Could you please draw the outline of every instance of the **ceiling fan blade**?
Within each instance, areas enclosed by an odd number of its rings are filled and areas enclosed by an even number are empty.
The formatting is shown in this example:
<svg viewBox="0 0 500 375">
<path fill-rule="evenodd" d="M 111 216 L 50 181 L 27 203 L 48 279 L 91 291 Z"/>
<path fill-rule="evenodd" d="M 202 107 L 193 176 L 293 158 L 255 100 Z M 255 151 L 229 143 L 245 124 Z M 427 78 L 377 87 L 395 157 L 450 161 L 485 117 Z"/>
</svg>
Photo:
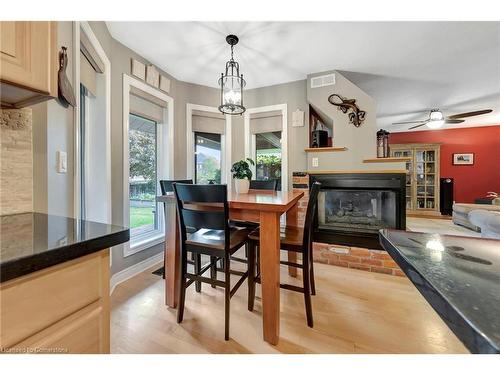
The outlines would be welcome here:
<svg viewBox="0 0 500 375">
<path fill-rule="evenodd" d="M 426 120 L 414 121 L 410 121 L 398 122 L 392 123 L 393 125 L 410 124 L 415 124 L 424 122 L 428 121 L 427 118 Z"/>
<path fill-rule="evenodd" d="M 424 122 L 420 124 L 409 128 L 408 130 L 410 130 L 426 125 L 427 122 Z"/>
<path fill-rule="evenodd" d="M 446 119 L 445 122 L 447 124 L 456 124 L 465 122 L 465 120 L 455 119 Z"/>
<path fill-rule="evenodd" d="M 492 111 L 492 109 L 485 109 L 487 110 L 482 110 L 469 112 L 447 116 L 447 119 L 458 119 L 466 117 L 470 117 L 484 114 L 491 113 Z"/>
</svg>

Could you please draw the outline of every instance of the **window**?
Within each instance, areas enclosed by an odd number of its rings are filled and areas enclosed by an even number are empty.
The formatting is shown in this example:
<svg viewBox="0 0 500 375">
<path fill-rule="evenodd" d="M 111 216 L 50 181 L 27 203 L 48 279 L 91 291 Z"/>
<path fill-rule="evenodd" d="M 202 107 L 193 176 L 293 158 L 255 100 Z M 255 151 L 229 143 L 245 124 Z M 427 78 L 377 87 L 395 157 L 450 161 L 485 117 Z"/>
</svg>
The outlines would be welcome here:
<svg viewBox="0 0 500 375">
<path fill-rule="evenodd" d="M 157 178 L 158 173 L 157 162 L 158 139 L 157 132 L 157 122 L 134 114 L 129 114 L 129 207 L 131 238 L 135 240 L 143 239 L 159 229 L 159 220 L 158 215 L 160 211 L 156 202 Z"/>
<path fill-rule="evenodd" d="M 130 241 L 123 246 L 123 256 L 127 257 L 150 248 L 164 242 L 164 219 L 162 203 L 156 203 L 156 197 L 161 194 L 159 180 L 172 178 L 173 164 L 173 119 L 174 103 L 173 98 L 139 80 L 124 74 L 123 79 L 123 103 L 122 112 L 124 121 L 123 142 L 123 221 L 124 225 L 130 228 Z"/>
<path fill-rule="evenodd" d="M 200 132 L 194 132 L 195 152 L 194 162 L 195 180 L 195 184 L 208 184 L 210 183 L 221 184 L 221 161 L 222 157 L 221 146 L 221 134 L 217 134 Z"/>
<path fill-rule="evenodd" d="M 255 160 L 256 164 L 251 170 L 254 172 L 253 177 L 257 180 L 276 179 L 278 184 L 277 188 L 284 191 L 288 190 L 288 178 L 287 173 L 288 168 L 287 149 L 287 112 L 287 104 L 277 104 L 269 106 L 253 108 L 248 108 L 244 115 L 245 157 L 251 158 Z"/>
<path fill-rule="evenodd" d="M 255 135 L 255 151 L 256 171 L 255 180 L 261 180 L 278 179 L 278 187 L 281 191 L 281 167 L 282 163 L 281 142 L 281 131 L 274 131 L 276 132 L 259 133 Z"/>
</svg>

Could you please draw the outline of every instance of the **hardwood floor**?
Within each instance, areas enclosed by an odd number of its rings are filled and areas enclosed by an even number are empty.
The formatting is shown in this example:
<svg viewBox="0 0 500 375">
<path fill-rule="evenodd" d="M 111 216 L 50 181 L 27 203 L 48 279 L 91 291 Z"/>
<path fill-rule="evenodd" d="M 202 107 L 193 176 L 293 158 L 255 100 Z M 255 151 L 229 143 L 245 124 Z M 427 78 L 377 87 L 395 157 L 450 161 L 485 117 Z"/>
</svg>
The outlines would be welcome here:
<svg viewBox="0 0 500 375">
<path fill-rule="evenodd" d="M 150 273 L 161 264 L 115 287 L 111 300 L 112 309 L 111 326 L 111 353 L 467 353 L 466 349 L 441 320 L 409 281 L 403 278 L 320 264 L 315 264 L 317 296 L 313 296 L 314 328 L 308 328 L 306 322 L 303 295 L 281 289 L 281 316 L 280 343 L 273 347 L 262 340 L 262 306 L 258 287 L 254 312 L 247 311 L 247 295 L 246 282 L 231 300 L 231 314 L 230 341 L 224 341 L 224 296 L 222 288 L 213 289 L 204 283 L 201 295 L 195 292 L 193 286 L 187 290 L 184 321 L 180 325 L 176 323 L 176 310 L 167 308 L 164 303 L 164 282 L 162 278 Z M 300 280 L 289 277 L 285 267 L 281 267 L 281 279 L 299 284 Z"/>
</svg>

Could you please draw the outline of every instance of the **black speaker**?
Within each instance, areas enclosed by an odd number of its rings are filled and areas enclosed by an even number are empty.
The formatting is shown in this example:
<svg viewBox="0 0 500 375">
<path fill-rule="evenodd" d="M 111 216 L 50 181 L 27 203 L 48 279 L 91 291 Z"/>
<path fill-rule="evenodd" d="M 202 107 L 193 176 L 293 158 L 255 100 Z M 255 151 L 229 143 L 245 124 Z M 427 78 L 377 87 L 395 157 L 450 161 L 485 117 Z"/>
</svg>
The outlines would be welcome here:
<svg viewBox="0 0 500 375">
<path fill-rule="evenodd" d="M 453 191 L 454 183 L 452 178 L 440 178 L 440 210 L 442 215 L 452 215 L 453 197 Z"/>
<path fill-rule="evenodd" d="M 313 131 L 312 132 L 312 141 L 311 143 L 312 147 L 327 147 L 328 145 L 328 132 L 324 130 L 315 130 Z"/>
</svg>

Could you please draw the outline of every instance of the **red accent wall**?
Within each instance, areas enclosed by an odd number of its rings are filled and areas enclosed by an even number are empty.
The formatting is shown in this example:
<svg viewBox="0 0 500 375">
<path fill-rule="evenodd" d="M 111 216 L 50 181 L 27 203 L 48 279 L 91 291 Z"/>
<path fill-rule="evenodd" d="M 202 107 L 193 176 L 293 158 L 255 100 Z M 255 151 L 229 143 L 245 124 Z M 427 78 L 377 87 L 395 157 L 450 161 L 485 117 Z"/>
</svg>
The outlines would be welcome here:
<svg viewBox="0 0 500 375">
<path fill-rule="evenodd" d="M 474 203 L 474 199 L 484 197 L 488 191 L 500 192 L 500 125 L 494 126 L 455 129 L 420 131 L 394 133 L 390 134 L 390 143 L 394 144 L 413 143 L 441 143 L 441 154 L 440 171 L 441 177 L 454 178 L 454 201 L 464 203 Z M 474 166 L 457 166 L 452 164 L 452 153 L 474 153 Z"/>
</svg>

